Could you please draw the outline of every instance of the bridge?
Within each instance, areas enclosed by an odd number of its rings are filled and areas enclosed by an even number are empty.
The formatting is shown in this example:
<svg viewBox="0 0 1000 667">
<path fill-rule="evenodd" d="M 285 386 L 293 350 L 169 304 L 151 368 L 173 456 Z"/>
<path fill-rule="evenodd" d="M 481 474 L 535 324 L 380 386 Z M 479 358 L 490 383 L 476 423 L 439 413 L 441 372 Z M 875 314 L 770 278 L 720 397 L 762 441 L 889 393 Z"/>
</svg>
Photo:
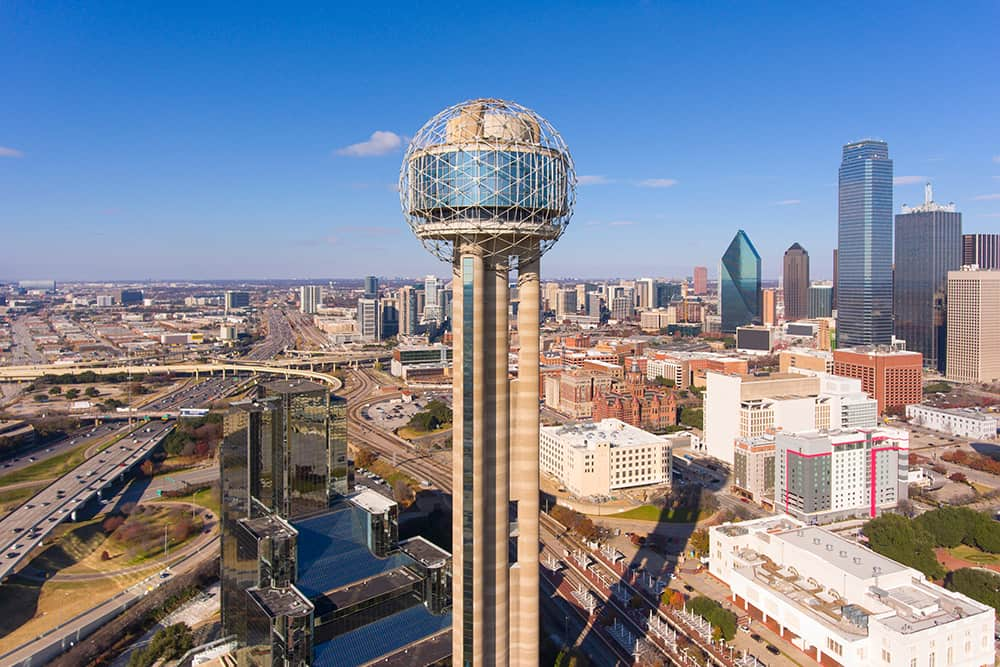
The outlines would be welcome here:
<svg viewBox="0 0 1000 667">
<path fill-rule="evenodd" d="M 201 374 L 212 375 L 221 373 L 224 378 L 227 372 L 278 375 L 288 379 L 295 377 L 326 383 L 334 392 L 342 388 L 342 381 L 334 375 L 315 370 L 290 366 L 276 366 L 268 362 L 193 362 L 189 363 L 166 364 L 158 365 L 153 364 L 145 365 L 139 364 L 95 366 L 87 364 L 72 364 L 68 365 L 48 364 L 0 367 L 0 382 L 33 381 L 45 375 L 76 374 L 89 371 L 99 375 L 112 375 L 124 373 L 134 375 L 173 374 L 192 375 L 198 378 Z"/>
</svg>

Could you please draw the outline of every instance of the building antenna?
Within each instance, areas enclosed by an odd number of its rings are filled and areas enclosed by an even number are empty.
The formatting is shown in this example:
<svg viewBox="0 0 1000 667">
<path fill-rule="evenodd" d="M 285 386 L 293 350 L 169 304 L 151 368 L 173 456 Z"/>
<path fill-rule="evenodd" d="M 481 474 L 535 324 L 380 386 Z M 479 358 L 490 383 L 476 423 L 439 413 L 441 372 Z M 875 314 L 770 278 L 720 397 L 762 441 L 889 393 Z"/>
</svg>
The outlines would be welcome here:
<svg viewBox="0 0 1000 667">
<path fill-rule="evenodd" d="M 925 204 L 929 205 L 932 203 L 933 199 L 932 189 L 932 185 L 930 181 L 925 184 Z"/>
</svg>

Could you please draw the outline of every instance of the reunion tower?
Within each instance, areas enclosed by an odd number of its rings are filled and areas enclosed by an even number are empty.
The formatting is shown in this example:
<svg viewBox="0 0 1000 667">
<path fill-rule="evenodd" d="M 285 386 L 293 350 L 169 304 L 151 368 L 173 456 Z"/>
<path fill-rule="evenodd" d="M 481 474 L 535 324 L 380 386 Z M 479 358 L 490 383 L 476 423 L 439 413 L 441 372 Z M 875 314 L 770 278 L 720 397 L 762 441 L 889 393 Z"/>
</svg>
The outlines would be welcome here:
<svg viewBox="0 0 1000 667">
<path fill-rule="evenodd" d="M 427 249 L 453 267 L 453 379 L 453 665 L 537 667 L 539 646 L 539 259 L 563 233 L 573 212 L 576 179 L 572 159 L 562 138 L 545 119 L 518 104 L 496 99 L 479 99 L 452 106 L 429 120 L 414 137 L 405 155 L 400 177 L 401 204 L 409 226 Z M 519 346 L 517 380 L 508 379 L 508 297 L 511 272 L 516 270 L 519 299 L 517 322 Z M 509 542 L 517 519 L 516 558 L 509 557 Z"/>
</svg>

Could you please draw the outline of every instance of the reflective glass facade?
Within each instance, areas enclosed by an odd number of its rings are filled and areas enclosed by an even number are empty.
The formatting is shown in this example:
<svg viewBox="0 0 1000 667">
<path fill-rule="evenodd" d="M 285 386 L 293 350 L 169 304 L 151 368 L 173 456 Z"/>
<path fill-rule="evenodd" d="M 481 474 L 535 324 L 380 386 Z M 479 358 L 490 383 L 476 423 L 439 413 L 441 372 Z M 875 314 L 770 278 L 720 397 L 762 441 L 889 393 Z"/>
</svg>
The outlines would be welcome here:
<svg viewBox="0 0 1000 667">
<path fill-rule="evenodd" d="M 906 350 L 923 353 L 924 366 L 945 371 L 947 271 L 960 269 L 962 258 L 961 214 L 957 212 L 933 210 L 906 212 L 895 217 L 895 261 L 893 303 L 895 336 L 906 341 Z"/>
<path fill-rule="evenodd" d="M 891 343 L 893 330 L 892 315 L 892 242 L 893 162 L 889 159 L 887 143 L 883 141 L 865 140 L 844 146 L 842 163 L 839 172 L 838 259 L 836 296 L 838 313 L 837 322 L 838 347 Z"/>
<path fill-rule="evenodd" d="M 720 307 L 723 333 L 735 333 L 737 327 L 761 323 L 761 258 L 744 230 L 739 230 L 724 254 L 720 266 Z"/>
<path fill-rule="evenodd" d="M 445 209 L 494 208 L 518 207 L 510 213 L 517 219 L 530 218 L 541 212 L 561 212 L 568 208 L 567 193 L 568 164 L 562 155 L 538 150 L 500 150 L 483 148 L 477 149 L 446 151 L 431 151 L 415 157 L 410 161 L 410 208 L 416 212 Z M 469 214 L 467 210 L 461 215 L 465 219 Z"/>
<path fill-rule="evenodd" d="M 798 243 L 794 243 L 785 253 L 783 259 L 783 277 L 784 317 L 786 321 L 795 321 L 808 318 L 808 291 L 810 279 L 809 256 L 806 250 Z"/>
<path fill-rule="evenodd" d="M 463 617 L 462 622 L 463 652 L 465 656 L 473 656 L 473 596 L 474 568 L 473 564 L 474 490 L 474 393 L 473 384 L 474 344 L 476 333 L 474 325 L 474 285 L 475 263 L 472 257 L 462 257 L 462 264 L 462 373 L 463 409 L 462 416 L 462 457 L 463 465 L 462 488 L 462 505 L 463 509 L 462 524 Z"/>
</svg>

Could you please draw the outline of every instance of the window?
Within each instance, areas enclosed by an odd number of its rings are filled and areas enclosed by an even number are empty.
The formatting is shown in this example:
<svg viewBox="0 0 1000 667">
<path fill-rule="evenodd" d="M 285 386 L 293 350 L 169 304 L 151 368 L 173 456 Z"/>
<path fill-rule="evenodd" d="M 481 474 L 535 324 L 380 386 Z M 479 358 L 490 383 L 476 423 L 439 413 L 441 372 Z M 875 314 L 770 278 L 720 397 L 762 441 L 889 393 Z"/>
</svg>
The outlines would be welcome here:
<svg viewBox="0 0 1000 667">
<path fill-rule="evenodd" d="M 828 637 L 826 642 L 827 646 L 827 650 L 839 656 L 843 655 L 842 654 L 842 645 L 832 639 Z"/>
<path fill-rule="evenodd" d="M 887 663 L 891 663 L 891 653 L 885 649 L 882 649 L 882 660 Z"/>
</svg>

